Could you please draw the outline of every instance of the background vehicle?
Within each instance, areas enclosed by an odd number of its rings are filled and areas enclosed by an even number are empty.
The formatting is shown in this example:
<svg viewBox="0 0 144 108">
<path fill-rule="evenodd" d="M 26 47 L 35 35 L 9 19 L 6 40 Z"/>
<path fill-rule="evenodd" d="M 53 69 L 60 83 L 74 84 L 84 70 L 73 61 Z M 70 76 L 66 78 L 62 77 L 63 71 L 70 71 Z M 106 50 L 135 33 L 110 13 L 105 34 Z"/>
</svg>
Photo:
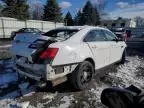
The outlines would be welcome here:
<svg viewBox="0 0 144 108">
<path fill-rule="evenodd" d="M 112 28 L 111 30 L 117 37 L 125 40 L 125 39 L 128 40 L 126 39 L 131 37 L 131 30 L 130 30 L 123 28 Z"/>
<path fill-rule="evenodd" d="M 127 39 L 127 42 L 126 42 L 128 46 L 128 48 L 130 48 L 140 51 L 140 52 L 144 52 L 143 47 L 144 49 L 144 33 L 140 33 L 142 34 L 133 35 L 131 38 Z"/>
<path fill-rule="evenodd" d="M 42 35 L 30 36 L 23 34 L 15 38 L 15 39 L 12 46 L 11 51 L 14 57 L 15 63 L 14 67 L 19 73 L 36 80 L 41 82 L 46 83 L 46 81 L 51 81 L 54 86 L 59 84 L 69 79 L 73 86 L 77 89 L 82 89 L 87 88 L 89 83 L 92 79 L 95 72 L 95 70 L 105 67 L 116 62 L 124 63 L 125 61 L 125 49 L 126 45 L 124 41 L 119 41 L 117 37 L 110 31 L 108 29 L 99 27 L 84 26 L 78 27 L 80 26 L 76 26 L 72 27 L 64 27 L 55 29 L 48 32 Z"/>
<path fill-rule="evenodd" d="M 11 34 L 11 39 L 14 39 L 15 36 L 19 34 L 25 33 L 38 34 L 42 34 L 43 32 L 36 28 L 23 28 L 17 31 L 13 31 Z"/>
</svg>

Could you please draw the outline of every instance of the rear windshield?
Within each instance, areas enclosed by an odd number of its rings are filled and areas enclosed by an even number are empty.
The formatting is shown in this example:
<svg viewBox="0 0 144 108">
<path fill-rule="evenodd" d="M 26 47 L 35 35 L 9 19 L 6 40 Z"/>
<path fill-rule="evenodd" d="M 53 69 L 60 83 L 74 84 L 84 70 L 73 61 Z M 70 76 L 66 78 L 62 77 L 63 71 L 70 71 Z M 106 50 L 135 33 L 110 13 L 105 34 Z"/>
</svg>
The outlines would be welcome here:
<svg viewBox="0 0 144 108">
<path fill-rule="evenodd" d="M 49 31 L 46 33 L 42 35 L 44 35 L 50 37 L 54 37 L 57 38 L 55 37 L 67 39 L 79 31 L 80 30 L 74 29 L 57 29 Z"/>
</svg>

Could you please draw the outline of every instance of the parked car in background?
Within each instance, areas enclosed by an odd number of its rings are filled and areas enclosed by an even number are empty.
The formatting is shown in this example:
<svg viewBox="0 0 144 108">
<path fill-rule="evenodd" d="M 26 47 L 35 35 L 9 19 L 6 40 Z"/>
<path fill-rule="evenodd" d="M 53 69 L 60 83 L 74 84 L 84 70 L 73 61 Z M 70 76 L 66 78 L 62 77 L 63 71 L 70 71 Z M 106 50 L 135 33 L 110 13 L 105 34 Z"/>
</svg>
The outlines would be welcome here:
<svg viewBox="0 0 144 108">
<path fill-rule="evenodd" d="M 123 28 L 112 28 L 111 31 L 119 38 L 126 40 L 131 37 L 131 30 Z"/>
<path fill-rule="evenodd" d="M 141 34 L 138 34 L 131 36 L 132 37 L 128 39 L 127 42 L 126 42 L 129 48 L 134 48 L 140 50 L 142 52 L 144 52 L 143 47 L 144 49 L 144 33 L 139 33 Z"/>
<path fill-rule="evenodd" d="M 53 86 L 57 85 L 66 81 L 66 80 L 70 80 L 71 84 L 77 89 L 81 90 L 88 87 L 88 85 L 91 81 L 96 71 L 97 70 L 105 67 L 116 62 L 123 63 L 125 62 L 125 51 L 126 45 L 124 41 L 119 41 L 115 34 L 109 30 L 105 28 L 100 27 L 82 26 L 75 26 L 71 27 L 63 27 L 48 31 L 48 32 L 42 35 L 30 36 L 23 34 L 15 38 L 15 39 L 12 45 L 11 52 L 13 56 L 14 62 L 15 60 L 14 69 L 19 73 L 25 76 L 30 78 L 41 82 L 45 84 L 47 82 L 52 82 Z"/>
<path fill-rule="evenodd" d="M 17 31 L 13 31 L 11 34 L 11 39 L 14 39 L 15 36 L 23 33 L 37 34 L 42 34 L 43 32 L 36 28 L 23 28 Z"/>
</svg>

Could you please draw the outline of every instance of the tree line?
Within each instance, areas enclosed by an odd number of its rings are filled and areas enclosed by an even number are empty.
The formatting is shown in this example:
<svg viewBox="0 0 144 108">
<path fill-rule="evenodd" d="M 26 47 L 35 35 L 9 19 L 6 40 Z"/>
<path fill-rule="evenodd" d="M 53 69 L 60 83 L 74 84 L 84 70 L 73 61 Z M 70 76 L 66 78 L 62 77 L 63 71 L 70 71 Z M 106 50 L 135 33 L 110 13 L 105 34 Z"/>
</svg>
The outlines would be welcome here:
<svg viewBox="0 0 144 108">
<path fill-rule="evenodd" d="M 68 26 L 75 25 L 99 25 L 100 23 L 100 17 L 99 12 L 96 6 L 92 5 L 92 3 L 88 0 L 82 9 L 79 10 L 76 15 L 73 15 L 68 11 L 64 18 L 61 9 L 56 1 L 57 0 L 47 0 L 46 4 L 44 5 L 42 10 L 37 8 L 42 8 L 37 5 L 34 6 L 38 6 L 33 9 L 31 14 L 30 9 L 30 5 L 29 5 L 27 0 L 0 0 L 4 3 L 2 4 L 4 5 L 0 4 L 0 16 L 16 18 L 20 20 L 24 20 L 31 19 L 31 18 L 32 15 L 33 17 L 32 19 L 39 20 L 49 21 L 58 22 L 64 22 L 66 26 L 67 24 Z"/>
</svg>

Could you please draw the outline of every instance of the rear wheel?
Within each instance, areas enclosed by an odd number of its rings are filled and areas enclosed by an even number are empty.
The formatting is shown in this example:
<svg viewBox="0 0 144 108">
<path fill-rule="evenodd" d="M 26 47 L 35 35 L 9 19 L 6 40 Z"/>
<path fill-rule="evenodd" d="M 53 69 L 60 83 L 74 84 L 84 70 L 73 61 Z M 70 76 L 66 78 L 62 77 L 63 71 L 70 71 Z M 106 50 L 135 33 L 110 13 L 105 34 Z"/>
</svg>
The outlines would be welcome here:
<svg viewBox="0 0 144 108">
<path fill-rule="evenodd" d="M 76 68 L 74 72 L 72 72 L 70 76 L 70 80 L 74 88 L 80 90 L 87 88 L 89 83 L 90 83 L 93 77 L 94 71 L 94 66 L 89 61 L 85 61 L 83 62 Z"/>
</svg>

